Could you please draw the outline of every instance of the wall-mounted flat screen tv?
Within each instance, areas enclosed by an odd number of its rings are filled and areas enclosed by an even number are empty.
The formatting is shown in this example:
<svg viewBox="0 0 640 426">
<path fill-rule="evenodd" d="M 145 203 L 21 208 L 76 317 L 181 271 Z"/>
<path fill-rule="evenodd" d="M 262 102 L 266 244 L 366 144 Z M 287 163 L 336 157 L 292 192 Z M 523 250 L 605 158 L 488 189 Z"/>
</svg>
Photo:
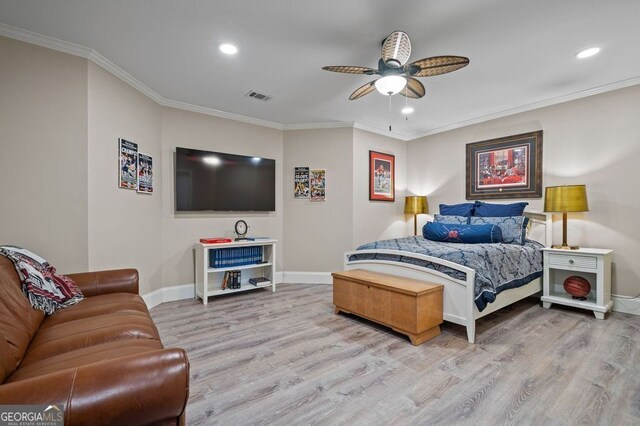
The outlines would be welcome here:
<svg viewBox="0 0 640 426">
<path fill-rule="evenodd" d="M 254 157 L 176 147 L 175 174 L 176 212 L 229 211 L 251 211 L 266 212 L 275 211 L 275 160 L 259 157 Z"/>
</svg>

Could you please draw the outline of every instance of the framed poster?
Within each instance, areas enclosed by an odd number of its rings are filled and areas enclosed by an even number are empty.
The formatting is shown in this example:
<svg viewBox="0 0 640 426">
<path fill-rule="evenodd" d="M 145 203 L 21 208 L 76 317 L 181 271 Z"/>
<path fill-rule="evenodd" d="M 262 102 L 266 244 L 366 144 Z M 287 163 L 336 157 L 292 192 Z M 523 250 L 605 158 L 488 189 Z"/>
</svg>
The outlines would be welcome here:
<svg viewBox="0 0 640 426">
<path fill-rule="evenodd" d="M 121 188 L 137 190 L 137 180 L 138 144 L 123 139 L 119 139 L 119 187 Z"/>
<path fill-rule="evenodd" d="M 542 130 L 533 132 L 467 144 L 466 149 L 466 199 L 519 198 L 542 198 Z"/>
<path fill-rule="evenodd" d="M 309 180 L 309 167 L 294 167 L 294 199 L 308 199 L 310 195 Z"/>
<path fill-rule="evenodd" d="M 326 197 L 326 169 L 314 169 L 310 171 L 310 197 L 311 201 L 325 201 Z"/>
<path fill-rule="evenodd" d="M 386 201 L 395 202 L 395 156 L 374 151 L 369 151 L 369 200 L 378 201 Z"/>
<path fill-rule="evenodd" d="M 153 194 L 153 164 L 152 157 L 146 154 L 142 153 L 138 153 L 138 176 L 137 191 L 140 193 Z"/>
</svg>

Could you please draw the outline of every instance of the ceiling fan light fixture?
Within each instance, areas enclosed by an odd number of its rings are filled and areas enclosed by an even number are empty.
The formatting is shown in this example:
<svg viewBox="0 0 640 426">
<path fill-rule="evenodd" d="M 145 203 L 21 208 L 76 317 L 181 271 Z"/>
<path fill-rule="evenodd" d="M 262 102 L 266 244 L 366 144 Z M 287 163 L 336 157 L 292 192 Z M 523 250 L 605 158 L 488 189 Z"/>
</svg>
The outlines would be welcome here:
<svg viewBox="0 0 640 426">
<path fill-rule="evenodd" d="M 403 90 L 407 83 L 407 81 L 405 77 L 397 75 L 389 75 L 381 78 L 375 81 L 375 86 L 379 93 L 386 95 L 393 95 L 398 93 Z"/>
<path fill-rule="evenodd" d="M 405 115 L 410 114 L 414 112 L 414 108 L 412 107 L 405 107 L 400 111 Z"/>
</svg>

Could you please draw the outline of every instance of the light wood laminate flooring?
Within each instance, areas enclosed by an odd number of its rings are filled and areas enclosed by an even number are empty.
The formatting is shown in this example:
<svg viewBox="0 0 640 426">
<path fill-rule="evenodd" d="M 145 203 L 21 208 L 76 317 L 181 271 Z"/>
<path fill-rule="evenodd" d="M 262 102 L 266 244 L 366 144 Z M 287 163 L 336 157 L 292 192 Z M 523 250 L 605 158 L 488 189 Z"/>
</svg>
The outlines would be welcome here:
<svg viewBox="0 0 640 426">
<path fill-rule="evenodd" d="M 261 290 L 209 299 L 207 307 L 196 299 L 167 303 L 150 310 L 166 346 L 185 347 L 191 363 L 190 397 L 187 409 L 188 425 L 214 424 L 229 425 L 302 425 L 309 424 L 346 425 L 462 424 L 477 425 L 518 424 L 555 425 L 567 424 L 640 425 L 640 317 L 613 312 L 602 322 L 589 312 L 558 306 L 543 310 L 536 298 L 526 299 L 477 321 L 477 345 L 468 344 L 464 327 L 444 322 L 441 335 L 414 347 L 405 336 L 352 315 L 333 315 L 332 286 L 281 284 L 276 292 Z"/>
</svg>

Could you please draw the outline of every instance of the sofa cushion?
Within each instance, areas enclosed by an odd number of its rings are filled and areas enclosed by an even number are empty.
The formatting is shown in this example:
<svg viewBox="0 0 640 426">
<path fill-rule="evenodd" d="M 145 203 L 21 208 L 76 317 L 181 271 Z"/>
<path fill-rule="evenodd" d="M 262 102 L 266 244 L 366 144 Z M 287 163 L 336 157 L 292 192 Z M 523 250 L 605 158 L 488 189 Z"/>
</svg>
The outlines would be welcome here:
<svg viewBox="0 0 640 426">
<path fill-rule="evenodd" d="M 25 366 L 38 361 L 67 352 L 118 340 L 145 339 L 151 339 L 160 340 L 159 335 L 154 323 L 148 314 L 140 312 L 128 312 L 120 313 L 116 312 L 93 317 L 85 318 L 49 325 L 46 319 L 34 337 L 25 355 L 21 365 Z"/>
<path fill-rule="evenodd" d="M 11 261 L 0 255 L 0 336 L 4 337 L 4 343 L 0 343 L 0 353 L 2 353 L 2 368 L 0 368 L 0 381 L 5 381 L 3 375 L 11 374 L 21 362 L 32 338 L 36 333 L 44 317 L 44 313 L 32 308 L 28 300 L 22 292 L 20 280 Z M 6 355 L 10 359 L 5 359 Z"/>
<path fill-rule="evenodd" d="M 163 349 L 161 342 L 153 339 L 136 339 L 134 340 L 122 340 L 100 344 L 64 353 L 34 362 L 26 366 L 22 366 L 13 373 L 6 381 L 8 383 L 26 379 L 60 371 L 70 368 L 76 368 L 93 363 L 156 350 Z"/>
<path fill-rule="evenodd" d="M 90 297 L 84 299 L 77 304 L 63 309 L 58 310 L 52 315 L 46 318 L 46 321 L 41 325 L 49 327 L 56 324 L 113 313 L 140 313 L 149 314 L 145 303 L 141 297 L 137 295 L 129 293 L 114 293 Z"/>
</svg>

